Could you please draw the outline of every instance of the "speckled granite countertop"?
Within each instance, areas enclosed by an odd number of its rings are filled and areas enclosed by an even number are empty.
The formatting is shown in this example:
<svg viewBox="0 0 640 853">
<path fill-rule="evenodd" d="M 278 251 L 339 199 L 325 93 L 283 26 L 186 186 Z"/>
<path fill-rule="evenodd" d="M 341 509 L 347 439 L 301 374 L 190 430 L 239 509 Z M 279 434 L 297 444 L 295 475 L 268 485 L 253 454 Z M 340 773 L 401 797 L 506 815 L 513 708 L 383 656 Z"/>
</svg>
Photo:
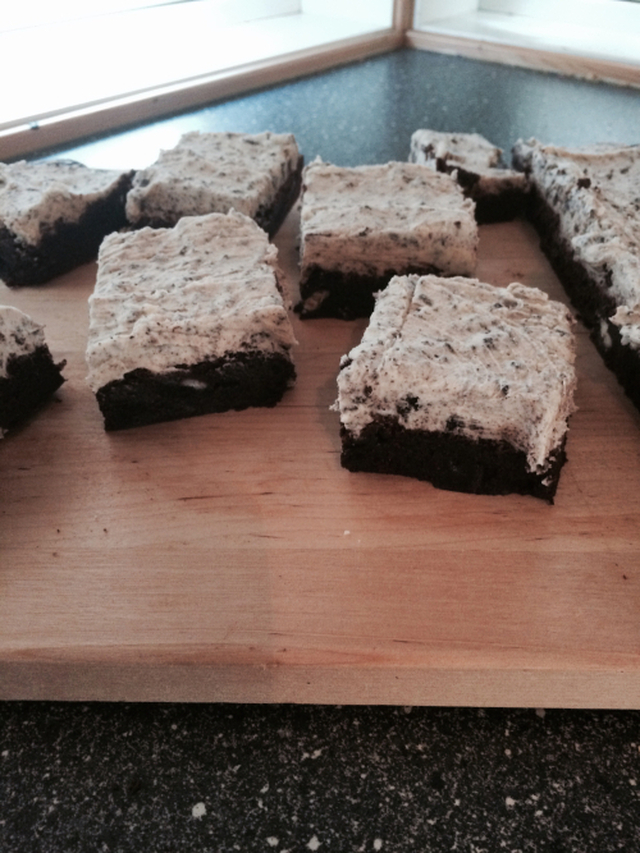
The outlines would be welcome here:
<svg viewBox="0 0 640 853">
<path fill-rule="evenodd" d="M 415 50 L 404 50 L 214 105 L 59 152 L 94 167 L 144 167 L 154 160 L 160 147 L 173 146 L 179 134 L 191 130 L 253 132 L 293 132 L 308 163 L 318 155 L 330 162 L 347 166 L 408 158 L 411 133 L 423 126 L 438 130 L 479 132 L 508 153 L 519 137 L 566 145 L 611 141 L 640 143 L 640 90 L 593 83 Z"/>
<path fill-rule="evenodd" d="M 363 707 L 148 705 L 82 705 L 6 703 L 0 706 L 0 849 L 5 853 L 116 851 L 142 853 L 256 851 L 283 853 L 382 851 L 388 853 L 456 851 L 468 853 L 601 853 L 640 850 L 640 713 Z"/>
<path fill-rule="evenodd" d="M 75 704 L 0 702 L 0 852 L 5 853 L 222 851 L 395 851 L 599 853 L 640 850 L 640 712 L 279 706 Z M 293 131 L 308 162 L 317 155 L 344 166 L 407 158 L 410 133 L 418 127 L 480 132 L 507 151 L 519 136 L 567 145 L 604 141 L 640 142 L 640 92 L 416 51 L 402 51 L 260 92 L 58 152 L 94 166 L 144 166 L 186 130 Z"/>
</svg>

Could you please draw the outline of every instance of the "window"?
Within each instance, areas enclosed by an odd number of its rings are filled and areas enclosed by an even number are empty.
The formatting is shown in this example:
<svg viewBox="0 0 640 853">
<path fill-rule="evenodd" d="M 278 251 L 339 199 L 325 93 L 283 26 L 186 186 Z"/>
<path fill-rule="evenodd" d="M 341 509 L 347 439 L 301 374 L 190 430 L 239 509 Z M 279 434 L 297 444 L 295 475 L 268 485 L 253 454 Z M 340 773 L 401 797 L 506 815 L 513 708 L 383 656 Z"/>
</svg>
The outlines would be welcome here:
<svg viewBox="0 0 640 853">
<path fill-rule="evenodd" d="M 22 0 L 0 16 L 0 74 L 5 83 L 0 104 L 0 161 L 71 139 L 186 108 L 245 90 L 398 46 L 404 35 L 394 24 L 394 0 L 234 0 L 72 0 Z"/>
<path fill-rule="evenodd" d="M 343 0 L 72 0 L 23 0 L 9 4 L 0 17 L 0 74 L 4 82 L 0 108 L 0 161 L 185 109 L 408 44 L 409 46 L 620 82 L 640 87 L 640 0 L 414 0 Z"/>
<path fill-rule="evenodd" d="M 464 53 L 491 59 L 615 81 L 640 86 L 640 3 L 635 0 L 494 0 L 416 0 L 413 40 L 416 46 Z"/>
</svg>

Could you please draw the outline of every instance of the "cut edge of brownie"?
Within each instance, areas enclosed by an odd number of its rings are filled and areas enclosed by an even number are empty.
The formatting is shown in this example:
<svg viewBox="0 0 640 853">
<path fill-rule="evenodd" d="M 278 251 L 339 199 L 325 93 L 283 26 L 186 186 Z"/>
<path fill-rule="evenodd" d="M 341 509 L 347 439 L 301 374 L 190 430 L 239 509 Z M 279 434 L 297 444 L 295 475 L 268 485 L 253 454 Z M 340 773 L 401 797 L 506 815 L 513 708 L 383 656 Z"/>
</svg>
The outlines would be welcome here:
<svg viewBox="0 0 640 853">
<path fill-rule="evenodd" d="M 144 368 L 138 368 L 98 389 L 96 397 L 104 419 L 105 430 L 112 431 L 206 414 L 245 409 L 251 407 L 274 407 L 295 380 L 295 367 L 290 359 L 279 353 L 263 353 L 241 352 L 193 365 L 178 365 L 168 372 L 156 373 Z"/>
<path fill-rule="evenodd" d="M 589 331 L 591 339 L 608 369 L 613 373 L 626 394 L 640 411 L 640 351 L 624 345 L 618 328 L 609 318 L 615 313 L 618 306 L 615 300 L 594 281 L 585 267 L 576 256 L 568 241 L 562 238 L 560 231 L 560 218 L 534 186 L 531 192 L 527 215 L 539 236 L 541 248 L 559 279 L 572 304 Z"/>
<path fill-rule="evenodd" d="M 468 170 L 458 165 L 453 165 L 441 158 L 436 158 L 436 170 L 448 174 L 457 173 L 457 180 L 465 195 L 475 202 L 475 218 L 479 225 L 510 221 L 516 218 L 525 216 L 527 210 L 529 189 L 518 190 L 514 188 L 504 189 L 491 193 L 482 193 L 477 190 L 480 179 L 479 173 Z"/>
<path fill-rule="evenodd" d="M 272 239 L 283 223 L 289 212 L 297 200 L 300 193 L 302 182 L 302 174 L 304 163 L 304 157 L 300 154 L 296 167 L 289 175 L 278 191 L 270 205 L 260 207 L 256 213 L 255 220 L 267 233 Z"/>
<path fill-rule="evenodd" d="M 601 318 L 610 316 L 615 312 L 617 305 L 614 299 L 603 291 L 592 279 L 585 267 L 576 256 L 568 241 L 561 236 L 560 217 L 548 204 L 535 187 L 531 193 L 527 213 L 529 220 L 533 225 L 539 237 L 542 250 L 561 282 L 573 305 L 579 313 L 582 320 L 589 328 L 594 329 L 598 326 Z"/>
<path fill-rule="evenodd" d="M 10 356 L 6 364 L 7 376 L 0 378 L 0 436 L 26 420 L 42 408 L 56 390 L 62 385 L 65 380 L 61 373 L 67 361 L 55 363 L 47 346 L 45 343 L 29 353 L 16 356 Z"/>
<path fill-rule="evenodd" d="M 480 438 L 475 440 L 459 434 L 408 429 L 392 417 L 377 417 L 356 436 L 341 426 L 341 466 L 352 472 L 363 472 L 407 476 L 431 483 L 435 488 L 473 494 L 498 495 L 517 494 L 537 497 L 553 505 L 562 467 L 567 459 L 565 451 L 566 433 L 561 444 L 550 453 L 546 468 L 541 472 L 532 472 L 528 467 L 526 454 L 507 442 Z"/>
<path fill-rule="evenodd" d="M 95 258 L 102 240 L 107 234 L 125 227 L 127 223 L 125 212 L 125 200 L 132 181 L 133 171 L 122 175 L 110 194 L 91 203 L 77 221 L 68 222 L 61 219 L 43 232 L 40 242 L 35 246 L 18 239 L 6 226 L 0 226 L 0 277 L 8 287 L 40 285 Z"/>
</svg>

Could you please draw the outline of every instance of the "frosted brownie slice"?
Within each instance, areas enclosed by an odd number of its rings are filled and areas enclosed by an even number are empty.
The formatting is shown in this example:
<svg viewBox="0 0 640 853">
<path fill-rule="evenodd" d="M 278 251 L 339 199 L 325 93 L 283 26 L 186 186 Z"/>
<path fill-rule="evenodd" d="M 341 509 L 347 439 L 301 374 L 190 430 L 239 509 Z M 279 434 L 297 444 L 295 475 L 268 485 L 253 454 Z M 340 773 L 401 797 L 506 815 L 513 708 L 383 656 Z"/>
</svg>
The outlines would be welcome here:
<svg viewBox="0 0 640 853">
<path fill-rule="evenodd" d="M 296 377 L 290 352 L 295 341 L 279 278 L 276 248 L 268 242 L 267 234 L 251 219 L 236 212 L 182 218 L 173 229 L 146 229 L 108 236 L 100 248 L 96 286 L 90 300 L 90 324 L 87 352 L 88 382 L 97 397 L 107 431 L 212 412 L 275 405 Z"/>
<path fill-rule="evenodd" d="M 12 428 L 25 420 L 45 403 L 64 381 L 61 371 L 66 362 L 55 363 L 45 340 L 43 327 L 21 311 L 11 306 L 0 306 L 0 438 Z"/>
<path fill-rule="evenodd" d="M 100 244 L 105 235 L 126 225 L 125 198 L 131 182 L 131 173 L 109 170 L 94 170 L 73 161 L 22 161 L 10 164 L 0 163 L 0 278 L 9 286 L 37 285 L 95 258 Z"/>
<path fill-rule="evenodd" d="M 297 307 L 303 317 L 332 316 L 347 319 L 369 316 L 374 306 L 374 293 L 384 287 L 394 274 L 437 272 L 446 275 L 471 275 L 475 272 L 478 235 L 473 202 L 464 198 L 461 189 L 449 175 L 436 173 L 420 165 L 400 162 L 345 168 L 315 160 L 304 170 L 301 212 L 301 301 Z"/>
<path fill-rule="evenodd" d="M 135 226 L 172 227 L 183 215 L 201 215 L 213 212 L 225 213 L 234 209 L 254 219 L 271 237 L 275 234 L 299 194 L 303 160 L 293 135 L 267 132 L 256 134 L 190 132 L 183 135 L 175 148 L 161 151 L 157 161 L 149 167 L 136 173 L 126 206 L 128 221 Z"/>
<path fill-rule="evenodd" d="M 574 410 L 573 396 L 575 387 L 573 319 L 568 309 L 538 290 L 515 282 L 501 289 L 474 279 L 407 276 L 394 278 L 378 296 L 376 306 L 360 344 L 341 360 L 336 407 L 340 414 L 343 466 L 350 470 L 398 474 L 429 481 L 439 488 L 479 494 L 527 494 L 553 502 L 565 454 L 566 421 Z"/>
<path fill-rule="evenodd" d="M 454 133 L 440 132 L 428 129 L 418 129 L 411 136 L 409 161 L 424 164 L 437 171 L 453 174 L 467 196 L 475 201 L 476 207 L 476 217 L 479 223 L 485 223 L 509 220 L 524 213 L 528 189 L 528 182 L 525 174 L 507 167 L 503 160 L 503 151 L 478 133 Z"/>
<path fill-rule="evenodd" d="M 640 146 L 598 145 L 586 148 L 571 149 L 520 140 L 513 149 L 514 161 L 529 177 L 533 187 L 530 216 L 541 238 L 541 245 L 575 306 L 592 332 L 592 338 L 604 359 L 636 406 L 640 409 Z"/>
</svg>

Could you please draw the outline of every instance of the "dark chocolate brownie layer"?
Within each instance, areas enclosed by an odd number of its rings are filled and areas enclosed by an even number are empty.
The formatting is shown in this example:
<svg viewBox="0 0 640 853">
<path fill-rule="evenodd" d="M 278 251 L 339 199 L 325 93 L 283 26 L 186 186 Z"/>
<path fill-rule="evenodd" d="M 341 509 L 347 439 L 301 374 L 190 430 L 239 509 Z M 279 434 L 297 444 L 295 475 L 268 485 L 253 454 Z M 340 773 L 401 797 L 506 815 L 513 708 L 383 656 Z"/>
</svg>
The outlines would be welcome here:
<svg viewBox="0 0 640 853">
<path fill-rule="evenodd" d="M 66 362 L 54 363 L 47 345 L 39 347 L 30 354 L 10 357 L 7 363 L 7 376 L 0 378 L 0 431 L 6 431 L 23 421 L 40 408 L 64 382 L 61 372 Z"/>
<path fill-rule="evenodd" d="M 607 320 L 593 329 L 591 336 L 608 368 L 614 373 L 622 388 L 639 411 L 640 409 L 640 351 L 623 345 L 618 327 Z"/>
<path fill-rule="evenodd" d="M 255 216 L 255 220 L 267 233 L 270 237 L 274 237 L 300 193 L 304 158 L 300 156 L 295 171 L 290 174 L 285 182 L 280 188 L 271 205 L 259 208 Z"/>
<path fill-rule="evenodd" d="M 431 482 L 437 488 L 475 494 L 502 495 L 515 493 L 540 498 L 552 504 L 557 488 L 561 469 L 566 459 L 564 443 L 551 454 L 548 469 L 542 474 L 531 473 L 527 468 L 526 454 L 506 442 L 485 439 L 473 440 L 453 433 L 408 430 L 393 418 L 380 418 L 365 427 L 357 438 L 341 428 L 342 447 L 341 464 L 350 471 L 401 475 Z"/>
<path fill-rule="evenodd" d="M 514 189 L 508 190 L 503 190 L 498 193 L 481 193 L 477 188 L 480 178 L 479 174 L 457 166 L 457 180 L 467 197 L 472 199 L 475 203 L 475 218 L 479 225 L 511 220 L 526 213 L 527 199 L 528 193 Z M 436 158 L 437 171 L 451 174 L 455 168 L 441 158 Z"/>
<path fill-rule="evenodd" d="M 372 276 L 325 270 L 317 266 L 311 266 L 305 280 L 300 285 L 301 298 L 294 309 L 302 319 L 329 317 L 347 320 L 370 317 L 375 303 L 374 294 L 385 288 L 393 275 L 416 275 L 441 274 L 433 265 L 425 268 L 410 268 L 402 270 L 388 270 L 382 275 Z"/>
<path fill-rule="evenodd" d="M 4 226 L 0 226 L 0 278 L 10 287 L 42 284 L 57 276 L 94 259 L 104 236 L 126 226 L 125 199 L 130 186 L 133 173 L 122 176 L 117 186 L 109 196 L 98 200 L 90 205 L 77 222 L 57 221 L 54 226 L 44 231 L 38 245 L 31 245 L 19 240 Z"/>
<path fill-rule="evenodd" d="M 116 380 L 99 389 L 96 396 L 104 419 L 105 430 L 116 430 L 204 414 L 260 406 L 271 407 L 277 404 L 295 378 L 295 370 L 290 361 L 280 354 L 242 353 L 212 361 L 207 361 L 191 366 L 177 366 L 171 373 L 157 374 L 142 368 L 127 373 L 123 379 Z"/>
</svg>

